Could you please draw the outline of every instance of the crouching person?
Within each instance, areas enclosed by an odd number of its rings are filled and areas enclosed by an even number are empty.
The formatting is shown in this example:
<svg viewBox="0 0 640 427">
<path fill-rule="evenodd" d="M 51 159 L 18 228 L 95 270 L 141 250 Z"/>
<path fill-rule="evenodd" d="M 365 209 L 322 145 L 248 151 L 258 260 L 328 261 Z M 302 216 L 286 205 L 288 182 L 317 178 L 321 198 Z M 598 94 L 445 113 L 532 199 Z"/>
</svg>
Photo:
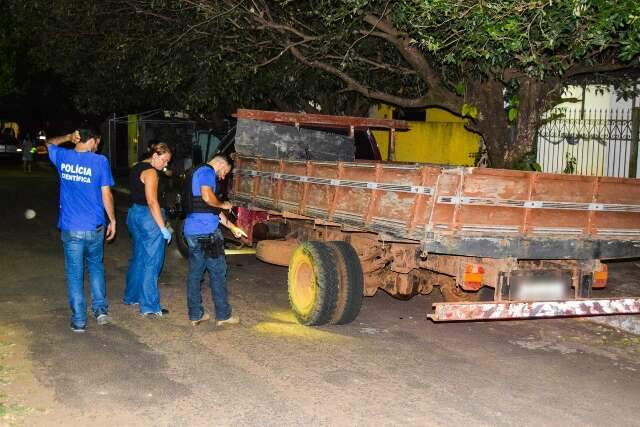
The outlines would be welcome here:
<svg viewBox="0 0 640 427">
<path fill-rule="evenodd" d="M 223 180 L 231 170 L 231 165 L 225 157 L 218 156 L 195 169 L 189 176 L 185 184 L 185 208 L 188 214 L 184 226 L 184 233 L 189 249 L 189 269 L 187 281 L 187 297 L 189 318 L 194 326 L 211 318 L 202 306 L 201 283 L 205 269 L 209 275 L 216 322 L 218 326 L 225 324 L 236 324 L 240 322 L 239 316 L 232 315 L 232 310 L 228 300 L 228 294 L 226 280 L 226 264 L 224 254 L 224 242 L 219 226 L 221 224 L 230 229 L 237 238 L 246 237 L 246 233 L 229 221 L 221 211 L 231 209 L 231 202 L 221 202 L 215 194 L 216 188 L 216 178 Z"/>
</svg>

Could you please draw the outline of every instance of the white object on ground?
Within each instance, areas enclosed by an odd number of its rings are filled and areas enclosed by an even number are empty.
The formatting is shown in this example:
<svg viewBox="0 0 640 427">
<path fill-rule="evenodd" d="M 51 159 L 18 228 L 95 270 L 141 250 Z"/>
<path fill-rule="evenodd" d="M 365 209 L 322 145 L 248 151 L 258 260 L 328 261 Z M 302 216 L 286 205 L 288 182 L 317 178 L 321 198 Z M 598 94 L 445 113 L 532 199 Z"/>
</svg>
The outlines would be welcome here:
<svg viewBox="0 0 640 427">
<path fill-rule="evenodd" d="M 28 220 L 32 219 L 36 217 L 36 212 L 32 209 L 26 209 L 24 213 L 25 218 Z"/>
</svg>

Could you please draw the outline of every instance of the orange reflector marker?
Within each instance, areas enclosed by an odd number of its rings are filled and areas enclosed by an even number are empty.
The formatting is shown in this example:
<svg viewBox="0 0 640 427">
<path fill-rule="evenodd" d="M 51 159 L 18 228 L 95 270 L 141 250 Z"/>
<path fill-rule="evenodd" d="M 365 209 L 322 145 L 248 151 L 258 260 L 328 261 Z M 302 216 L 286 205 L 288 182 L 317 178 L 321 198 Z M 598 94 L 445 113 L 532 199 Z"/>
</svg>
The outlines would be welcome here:
<svg viewBox="0 0 640 427">
<path fill-rule="evenodd" d="M 600 270 L 593 272 L 593 279 L 592 288 L 602 288 L 606 287 L 608 279 L 608 266 L 603 264 Z"/>
<path fill-rule="evenodd" d="M 462 288 L 466 290 L 479 290 L 482 286 L 484 274 L 484 268 L 480 265 L 474 264 L 470 264 L 465 267 L 465 271 L 463 275 L 463 281 Z"/>
</svg>

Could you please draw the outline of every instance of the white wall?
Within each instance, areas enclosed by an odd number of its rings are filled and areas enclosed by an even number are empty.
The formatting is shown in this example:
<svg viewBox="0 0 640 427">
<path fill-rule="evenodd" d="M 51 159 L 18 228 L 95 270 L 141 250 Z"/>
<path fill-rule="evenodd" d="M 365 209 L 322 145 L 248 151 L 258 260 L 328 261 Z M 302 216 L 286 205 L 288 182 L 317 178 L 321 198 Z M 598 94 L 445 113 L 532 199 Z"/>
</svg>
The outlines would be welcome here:
<svg viewBox="0 0 640 427">
<path fill-rule="evenodd" d="M 581 100 L 580 102 L 559 104 L 556 108 L 580 109 L 584 103 L 584 110 L 601 110 L 599 109 L 627 110 L 633 107 L 639 107 L 640 101 L 639 97 L 636 97 L 635 104 L 633 99 L 623 100 L 625 99 L 619 99 L 615 89 L 611 86 L 603 92 L 598 90 L 599 86 L 593 85 L 587 85 L 583 90 L 583 86 L 568 86 L 563 94 L 563 98 L 575 98 Z"/>
</svg>

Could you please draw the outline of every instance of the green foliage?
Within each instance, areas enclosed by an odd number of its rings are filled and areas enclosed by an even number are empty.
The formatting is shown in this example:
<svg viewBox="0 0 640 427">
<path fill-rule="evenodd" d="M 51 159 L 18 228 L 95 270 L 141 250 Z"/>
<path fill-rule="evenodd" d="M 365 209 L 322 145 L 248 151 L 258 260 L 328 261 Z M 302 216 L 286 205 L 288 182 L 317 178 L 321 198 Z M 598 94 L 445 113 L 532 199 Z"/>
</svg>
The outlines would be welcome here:
<svg viewBox="0 0 640 427">
<path fill-rule="evenodd" d="M 638 30 L 640 13 L 640 3 L 635 0 L 621 0 L 614 2 L 607 0 L 563 0 L 553 1 L 509 0 L 426 0 L 418 2 L 405 0 L 393 10 L 403 9 L 403 13 L 393 15 L 396 25 L 411 34 L 418 44 L 437 58 L 442 58 L 444 63 L 452 63 L 467 73 L 490 75 L 506 70 L 515 70 L 539 79 L 561 75 L 576 63 L 595 64 L 606 58 L 629 62 L 640 53 L 640 34 Z"/>
<path fill-rule="evenodd" d="M 461 115 L 464 117 L 470 117 L 474 119 L 478 119 L 479 110 L 477 106 L 465 103 L 464 103 L 461 110 Z"/>
<path fill-rule="evenodd" d="M 488 79 L 511 82 L 523 78 L 564 79 L 575 66 L 591 67 L 637 61 L 640 45 L 638 26 L 639 6 L 637 0 L 558 0 L 554 1 L 524 0 L 314 0 L 277 0 L 262 2 L 229 2 L 206 0 L 59 0 L 53 2 L 9 0 L 16 5 L 24 3 L 23 16 L 31 22 L 27 27 L 38 39 L 29 55 L 38 58 L 38 63 L 65 76 L 77 94 L 76 102 L 85 112 L 128 111 L 145 105 L 201 111 L 228 110 L 243 106 L 299 110 L 309 110 L 310 101 L 321 104 L 324 112 L 348 112 L 357 102 L 357 94 L 378 99 L 380 93 L 409 101 L 437 91 L 441 96 L 428 105 L 444 105 L 444 98 L 458 102 L 452 110 L 473 118 L 480 118 L 479 103 L 461 101 L 474 83 Z M 511 126 L 520 119 L 521 110 L 506 83 L 508 106 L 504 112 Z M 414 62 L 389 36 L 408 42 L 420 60 Z M 372 17 L 385 28 L 375 27 L 366 17 Z M 426 72 L 421 61 L 426 62 L 436 77 Z M 304 59 L 292 55 L 298 51 Z"/>
<path fill-rule="evenodd" d="M 16 51 L 16 40 L 12 36 L 14 28 L 12 20 L 12 14 L 8 8 L 0 12 L 0 54 L 2 59 L 0 61 L 0 97 L 9 93 L 15 90 Z"/>
<path fill-rule="evenodd" d="M 507 104 L 506 108 L 508 121 L 512 124 L 515 124 L 519 115 L 519 111 L 520 99 L 515 95 L 511 95 L 507 100 Z"/>
<path fill-rule="evenodd" d="M 11 57 L 6 57 L 0 64 L 0 96 L 3 96 L 12 92 L 15 88 L 15 81 L 14 77 L 15 71 L 15 59 Z M 3 40 L 0 40 L 0 49 L 2 49 Z"/>
</svg>

